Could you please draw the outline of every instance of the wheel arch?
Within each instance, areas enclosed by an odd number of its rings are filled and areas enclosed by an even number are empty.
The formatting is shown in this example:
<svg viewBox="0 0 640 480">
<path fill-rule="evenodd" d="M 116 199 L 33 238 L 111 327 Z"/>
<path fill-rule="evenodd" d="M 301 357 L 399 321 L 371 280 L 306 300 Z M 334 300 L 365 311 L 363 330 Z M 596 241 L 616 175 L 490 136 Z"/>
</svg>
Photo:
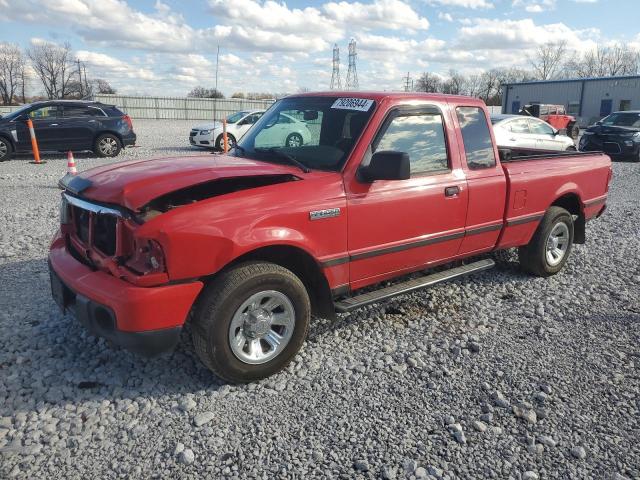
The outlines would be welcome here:
<svg viewBox="0 0 640 480">
<path fill-rule="evenodd" d="M 584 244 L 586 239 L 585 217 L 580 196 L 575 192 L 567 192 L 558 197 L 551 205 L 563 208 L 576 217 L 577 217 L 574 222 L 574 243 L 580 244 Z"/>
<path fill-rule="evenodd" d="M 279 244 L 256 248 L 237 257 L 230 262 L 220 271 L 224 271 L 242 263 L 253 261 L 265 261 L 279 265 L 293 272 L 303 283 L 309 295 L 313 314 L 324 318 L 335 319 L 336 317 L 331 290 L 328 281 L 319 264 L 314 257 L 302 248 L 296 246 Z"/>
<path fill-rule="evenodd" d="M 0 137 L 8 141 L 14 151 L 16 151 L 16 144 L 14 140 L 11 135 L 5 132 L 0 132 Z"/>
</svg>

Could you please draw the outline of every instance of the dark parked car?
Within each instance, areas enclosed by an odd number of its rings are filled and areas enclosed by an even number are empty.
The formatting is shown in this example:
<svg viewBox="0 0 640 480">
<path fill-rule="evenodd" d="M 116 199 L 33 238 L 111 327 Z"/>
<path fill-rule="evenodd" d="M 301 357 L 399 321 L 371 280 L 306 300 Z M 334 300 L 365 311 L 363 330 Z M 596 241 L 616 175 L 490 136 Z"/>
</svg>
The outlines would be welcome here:
<svg viewBox="0 0 640 480">
<path fill-rule="evenodd" d="M 579 144 L 580 151 L 602 151 L 608 154 L 613 158 L 630 158 L 636 162 L 640 162 L 640 111 L 623 111 L 619 112 L 615 112 L 585 130 Z"/>
<path fill-rule="evenodd" d="M 114 106 L 97 102 L 83 101 L 60 100 L 36 102 L 25 106 L 0 118 L 0 161 L 9 160 L 14 153 L 31 153 L 31 141 L 27 121 L 30 117 L 33 123 L 39 148 L 42 151 L 74 151 L 91 150 L 99 157 L 116 157 L 122 148 L 135 144 L 136 136 L 133 130 L 131 118 Z"/>
</svg>

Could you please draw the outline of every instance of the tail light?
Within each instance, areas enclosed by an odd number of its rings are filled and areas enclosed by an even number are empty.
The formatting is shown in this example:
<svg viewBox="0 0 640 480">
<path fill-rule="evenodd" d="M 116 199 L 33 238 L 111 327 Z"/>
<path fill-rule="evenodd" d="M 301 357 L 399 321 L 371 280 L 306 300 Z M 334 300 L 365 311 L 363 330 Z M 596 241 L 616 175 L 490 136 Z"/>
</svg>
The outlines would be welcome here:
<svg viewBox="0 0 640 480">
<path fill-rule="evenodd" d="M 134 240 L 134 252 L 130 259 L 126 262 L 126 266 L 137 273 L 142 275 L 146 275 L 165 272 L 166 268 L 164 254 L 159 243 L 153 240 L 141 239 Z"/>
<path fill-rule="evenodd" d="M 133 129 L 132 120 L 130 116 L 127 114 L 125 114 L 123 118 L 123 119 L 127 124 L 132 131 Z"/>
<path fill-rule="evenodd" d="M 613 173 L 613 169 L 610 167 L 608 174 L 606 186 L 605 192 L 607 192 L 609 191 L 609 187 L 612 179 Z"/>
</svg>

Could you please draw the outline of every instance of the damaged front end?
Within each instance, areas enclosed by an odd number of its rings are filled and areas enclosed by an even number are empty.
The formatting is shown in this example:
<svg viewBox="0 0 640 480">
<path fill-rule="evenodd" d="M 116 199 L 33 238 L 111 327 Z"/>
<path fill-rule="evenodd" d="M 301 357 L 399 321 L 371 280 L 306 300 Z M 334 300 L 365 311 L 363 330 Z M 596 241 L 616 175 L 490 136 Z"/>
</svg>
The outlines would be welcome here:
<svg viewBox="0 0 640 480">
<path fill-rule="evenodd" d="M 138 230 L 141 225 L 169 211 L 223 195 L 250 189 L 299 180 L 295 175 L 285 174 L 223 178 L 201 183 L 166 193 L 152 200 L 137 211 L 132 211 L 118 205 L 106 204 L 87 199 L 83 195 L 92 185 L 90 180 L 80 177 L 64 177 L 59 183 L 63 189 L 60 212 L 61 231 L 68 251 L 77 260 L 95 270 L 107 271 L 116 277 L 142 287 L 158 285 L 168 282 L 167 264 L 161 243 L 157 239 L 141 237 Z"/>
<path fill-rule="evenodd" d="M 140 209 L 143 220 L 147 221 L 161 214 L 176 208 L 196 203 L 208 199 L 240 191 L 299 180 L 295 175 L 287 174 L 278 174 L 274 175 L 267 175 L 224 178 L 198 184 L 167 193 L 153 200 Z"/>
</svg>

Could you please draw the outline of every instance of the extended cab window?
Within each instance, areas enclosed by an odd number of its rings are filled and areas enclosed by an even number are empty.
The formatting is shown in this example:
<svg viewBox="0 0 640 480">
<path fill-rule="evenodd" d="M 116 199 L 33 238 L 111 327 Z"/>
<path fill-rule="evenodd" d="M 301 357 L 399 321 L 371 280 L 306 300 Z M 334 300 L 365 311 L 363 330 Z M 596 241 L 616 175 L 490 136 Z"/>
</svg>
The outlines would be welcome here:
<svg viewBox="0 0 640 480">
<path fill-rule="evenodd" d="M 442 116 L 434 113 L 419 113 L 417 114 L 400 114 L 391 120 L 382 134 L 372 147 L 372 152 L 388 150 L 409 153 L 411 174 L 423 174 L 448 170 L 449 165 Z"/>
<path fill-rule="evenodd" d="M 456 111 L 462 134 L 466 154 L 467 166 L 471 169 L 491 168 L 495 166 L 496 162 L 488 124 L 483 109 L 476 107 L 457 107 Z"/>
</svg>

